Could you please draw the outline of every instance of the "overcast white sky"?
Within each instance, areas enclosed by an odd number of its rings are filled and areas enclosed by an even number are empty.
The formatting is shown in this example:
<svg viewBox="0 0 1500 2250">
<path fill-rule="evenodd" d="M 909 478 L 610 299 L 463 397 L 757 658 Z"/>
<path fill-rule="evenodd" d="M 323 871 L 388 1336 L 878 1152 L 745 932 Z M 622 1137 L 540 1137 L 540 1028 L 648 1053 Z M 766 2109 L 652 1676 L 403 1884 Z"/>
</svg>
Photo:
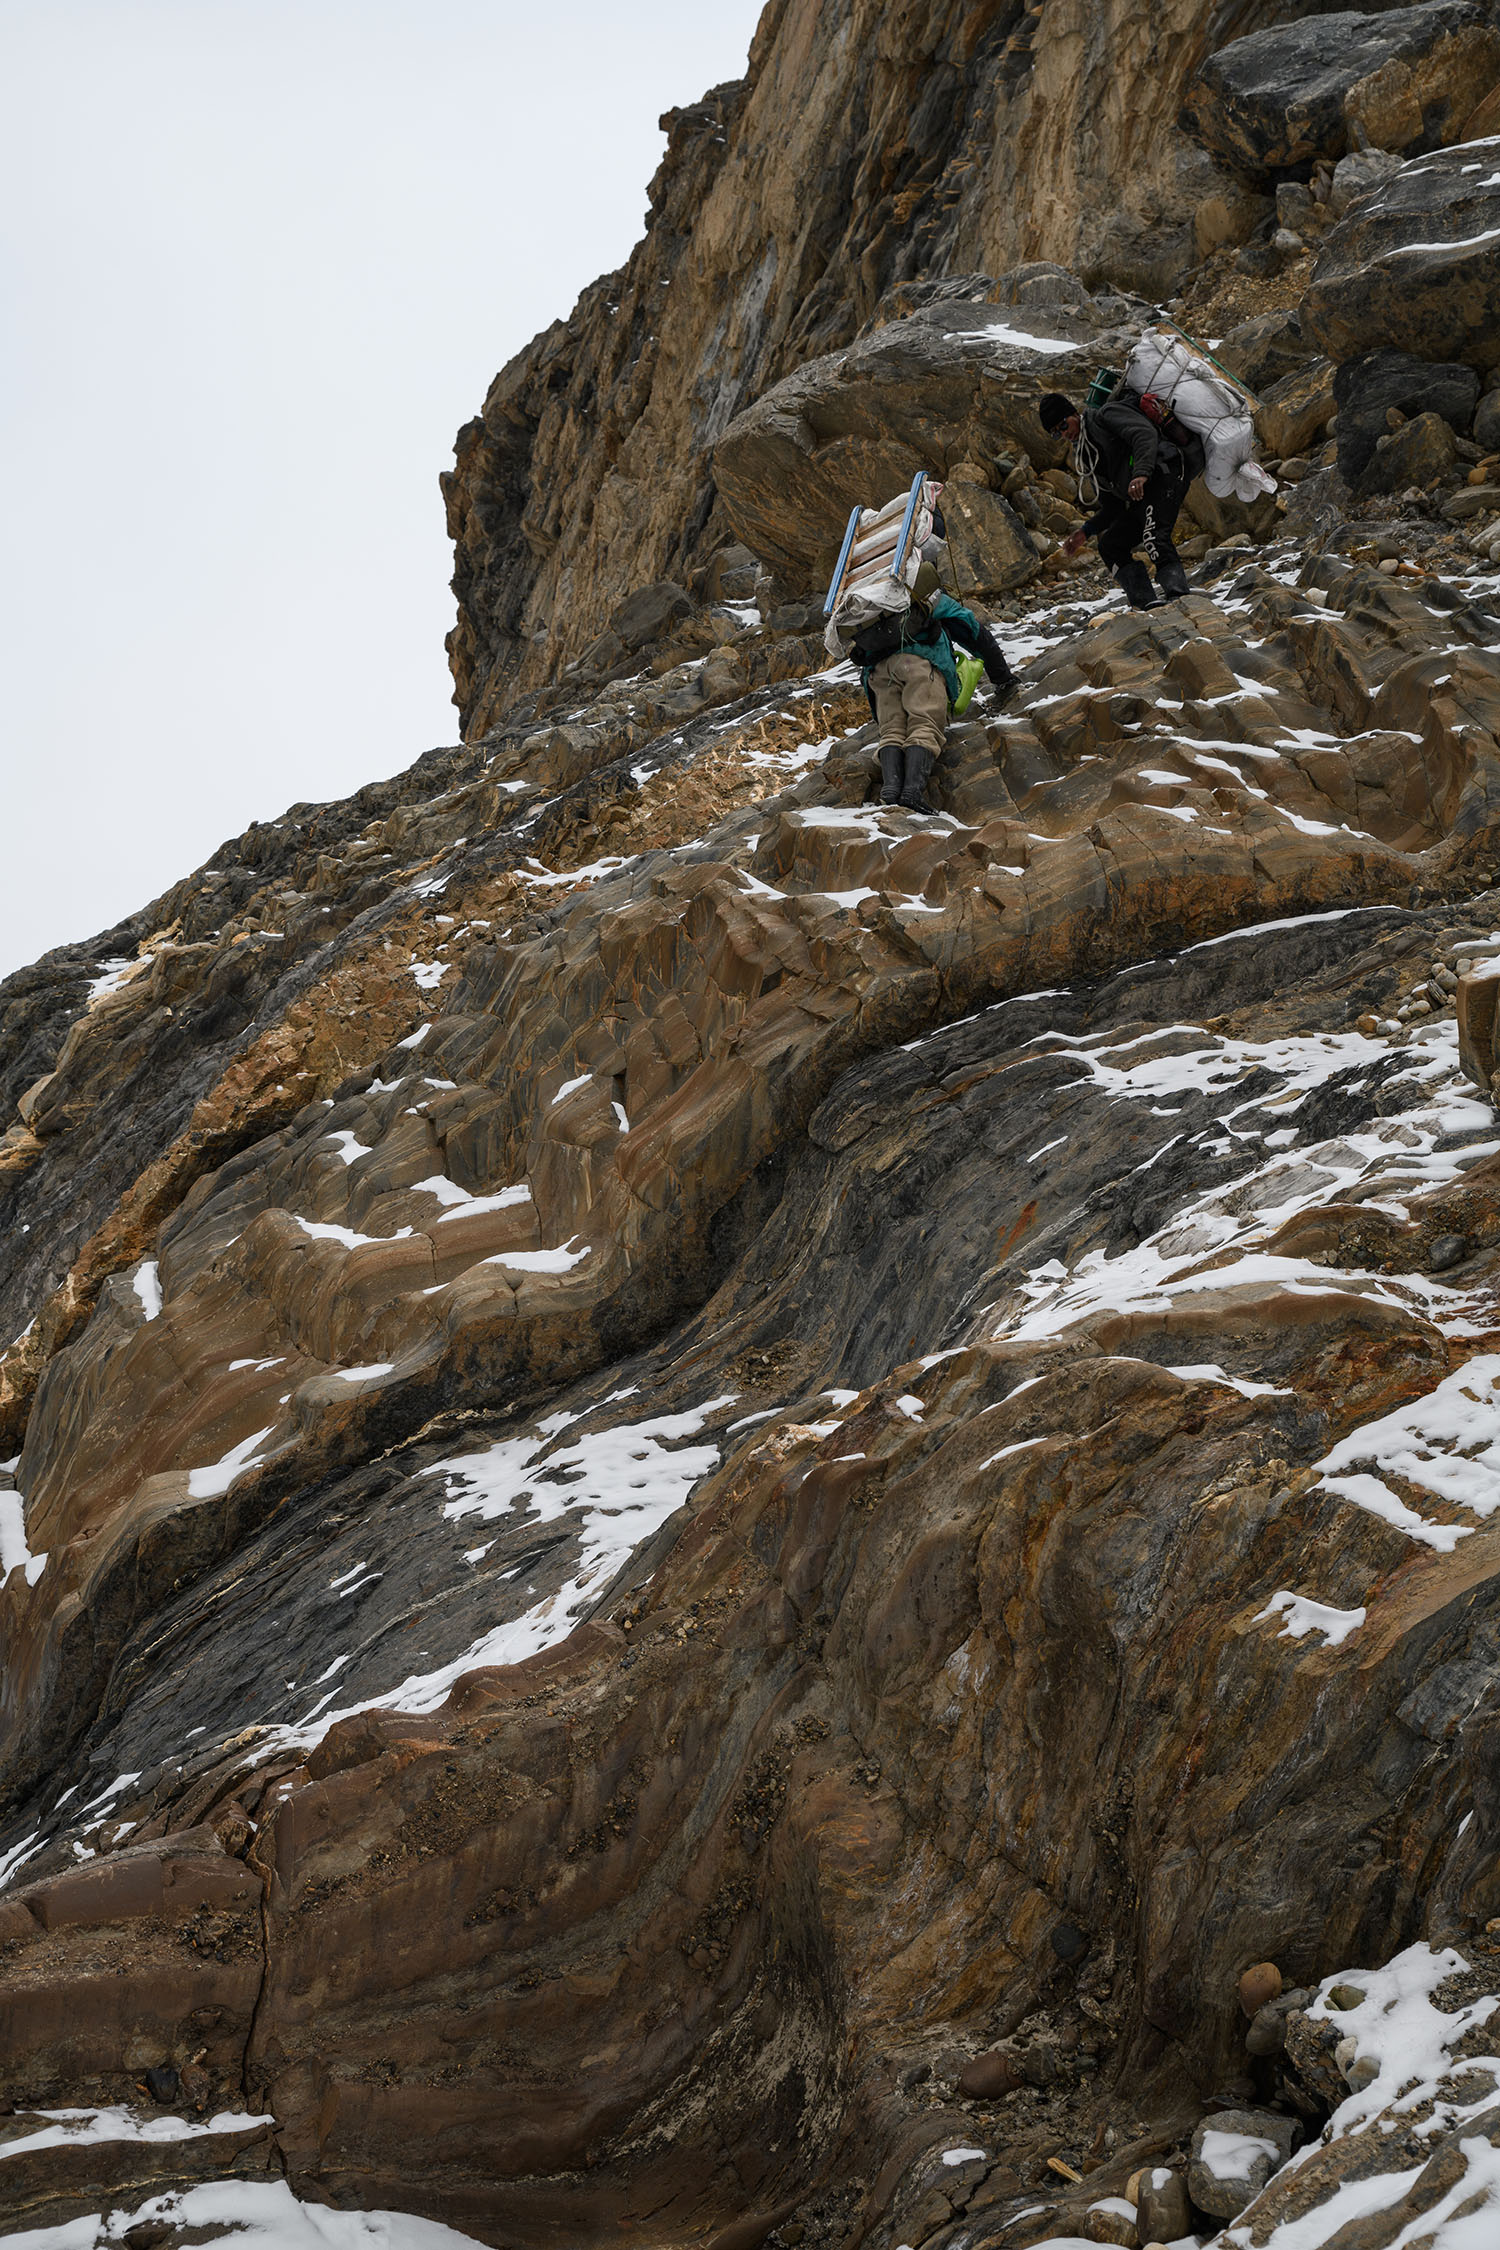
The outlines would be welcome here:
<svg viewBox="0 0 1500 2250">
<path fill-rule="evenodd" d="M 498 367 L 636 242 L 662 144 L 657 115 L 741 73 L 761 0 L 224 0 L 0 0 L 0 281 L 9 331 L 1 363 L 4 858 L 0 862 L 0 975 L 141 905 L 255 818 L 275 818 L 292 800 L 335 798 L 458 735 L 442 641 L 454 617 L 438 475 Z"/>
</svg>

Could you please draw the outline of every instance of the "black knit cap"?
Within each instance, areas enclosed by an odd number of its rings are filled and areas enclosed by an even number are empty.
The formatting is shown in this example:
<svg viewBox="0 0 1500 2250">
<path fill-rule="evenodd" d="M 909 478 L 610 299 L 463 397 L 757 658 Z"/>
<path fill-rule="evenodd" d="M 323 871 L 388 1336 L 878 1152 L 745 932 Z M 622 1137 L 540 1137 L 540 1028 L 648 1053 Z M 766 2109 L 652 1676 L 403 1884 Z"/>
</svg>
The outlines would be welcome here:
<svg viewBox="0 0 1500 2250">
<path fill-rule="evenodd" d="M 1050 434 L 1057 432 L 1069 418 L 1077 412 L 1075 406 L 1064 394 L 1054 391 L 1043 395 L 1038 404 L 1038 416 L 1044 430 Z"/>
</svg>

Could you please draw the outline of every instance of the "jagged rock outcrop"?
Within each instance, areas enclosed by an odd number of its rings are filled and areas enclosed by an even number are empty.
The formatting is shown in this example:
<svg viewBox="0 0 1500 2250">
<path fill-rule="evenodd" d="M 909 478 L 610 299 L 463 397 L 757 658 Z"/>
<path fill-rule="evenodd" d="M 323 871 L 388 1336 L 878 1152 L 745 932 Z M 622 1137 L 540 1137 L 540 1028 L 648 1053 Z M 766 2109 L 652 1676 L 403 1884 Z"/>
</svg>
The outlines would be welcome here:
<svg viewBox="0 0 1500 2250">
<path fill-rule="evenodd" d="M 1256 180 L 1372 144 L 1382 151 L 1416 152 L 1453 142 L 1500 75 L 1500 30 L 1484 0 L 1424 0 L 1424 4 L 1363 15 L 1353 11 L 1313 12 L 1233 41 L 1211 55 L 1182 107 L 1182 126 L 1225 165 Z"/>
<path fill-rule="evenodd" d="M 1126 325 L 1127 306 L 1116 297 L 1098 307 L 1069 276 L 1071 303 L 1045 268 L 1037 277 L 1040 299 L 1013 311 L 1017 290 L 976 275 L 974 297 L 944 300 L 887 324 L 845 351 L 806 363 L 733 421 L 714 449 L 713 468 L 720 499 L 737 536 L 791 582 L 826 581 L 851 509 L 873 491 L 901 490 L 922 467 L 968 491 L 970 507 L 998 519 L 978 536 L 964 541 L 961 517 L 955 521 L 954 552 L 964 590 L 993 595 L 1034 575 L 1041 555 L 1005 498 L 988 490 L 1030 457 L 1061 462 L 1065 449 L 1048 440 L 1035 414 L 1042 390 L 1061 387 L 1081 397 L 1101 359 L 1120 354 L 1140 328 Z"/>
<path fill-rule="evenodd" d="M 1431 361 L 1459 360 L 1488 369 L 1496 363 L 1497 306 L 1500 296 L 1500 174 L 1467 144 L 1410 162 L 1372 194 L 1361 199 L 1327 237 L 1301 307 L 1302 324 L 1321 350 L 1339 362 L 1391 347 Z"/>
<path fill-rule="evenodd" d="M 5 1528 L 10 1888 L 0 1910 L 3 2095 L 25 2108 L 135 2103 L 149 2066 L 247 2179 L 273 2157 L 302 2193 L 429 2212 L 484 2240 L 692 2240 L 818 2199 L 891 2242 L 938 2240 L 940 2214 L 1001 2233 L 1049 2186 L 1029 2240 L 1113 2199 L 1197 2118 L 1196 2092 L 1240 2052 L 1239 1968 L 1269 1954 L 1303 1984 L 1421 1934 L 1456 1943 L 1497 1911 L 1485 1824 L 1454 1842 L 1454 1801 L 1485 1786 L 1483 1520 L 1434 1480 L 1366 1505 L 1391 1446 L 1441 1446 L 1443 1400 L 1482 1381 L 1486 1276 L 1500 1249 L 1490 1110 L 1464 1091 L 1444 1014 L 1426 1034 L 1402 964 L 1488 935 L 1499 834 L 1497 619 L 1431 579 L 1418 591 L 1328 558 L 1295 585 L 1252 565 L 1215 598 L 1044 634 L 1015 708 L 954 730 L 935 825 L 867 805 L 870 735 L 847 689 L 793 680 L 718 704 L 600 761 L 558 801 L 529 778 L 552 736 L 524 709 L 486 752 L 395 791 L 409 841 L 455 831 L 307 967 L 408 983 L 410 1029 L 274 1131 L 180 1188 L 143 1259 L 120 1265 L 34 1392 Z M 0 2182 L 16 2217 L 59 2217 L 168 2175 L 118 2134 Z M 1015 2093 L 958 2108 L 958 2070 L 999 2041 Z M 15 1194 L 90 1125 L 66 1104 Z M 1101 2141 L 1124 2086 L 1142 2129 Z M 1075 2209 L 1048 2157 L 1090 2170 Z M 1381 1435 L 1433 1398 L 1426 1438 Z"/>
<path fill-rule="evenodd" d="M 454 655 L 470 740 L 353 799 L 257 827 L 136 917 L 0 986 L 0 1452 L 0 2227 L 71 2227 L 48 2250 L 187 2250 L 232 2219 L 354 2250 L 370 2210 L 417 2212 L 500 2249 L 1011 2250 L 1204 2239 L 1268 2250 L 1379 2249 L 1500 2210 L 1495 1606 L 1500 1420 L 1500 494 L 1478 149 L 1352 155 L 1246 185 L 1188 151 L 1171 115 L 1277 7 L 908 9 L 777 0 L 740 84 L 677 116 L 641 251 L 499 377 L 449 484 L 463 610 Z M 1248 511 L 1189 496 L 1193 591 L 1142 615 L 1064 541 L 1084 493 L 1033 407 L 1119 355 L 1153 287 L 1201 255 L 1191 288 L 1246 380 L 1284 489 Z M 875 801 L 869 709 L 848 670 L 825 670 L 816 587 L 847 510 L 922 468 L 943 477 L 952 562 L 996 610 L 1020 685 L 952 726 L 928 821 Z M 1343 68 L 1337 112 L 1402 148 L 1449 138 L 1490 34 L 1466 1 L 1360 20 L 1392 68 Z M 1410 330 L 1372 352 L 1357 327 L 1410 255 L 1423 269 Z M 1283 55 L 1353 37 L 1333 22 L 1278 31 Z"/>
<path fill-rule="evenodd" d="M 1378 443 L 1390 433 L 1392 409 L 1398 418 L 1435 414 L 1461 434 L 1471 426 L 1480 388 L 1478 376 L 1463 364 L 1440 364 L 1389 348 L 1347 362 L 1338 369 L 1331 388 L 1338 415 L 1338 459 L 1340 472 L 1351 487 L 1358 489 L 1376 454 Z"/>
<path fill-rule="evenodd" d="M 461 431 L 446 489 L 460 616 L 449 647 L 464 733 L 472 740 L 497 721 L 508 695 L 556 678 L 635 585 L 663 577 L 689 583 L 726 537 L 708 457 L 733 417 L 809 359 L 847 345 L 912 286 L 1054 259 L 1092 283 L 1165 294 L 1195 258 L 1194 212 L 1228 185 L 1174 123 L 1186 88 L 1206 54 L 1282 13 L 1276 0 L 1169 0 L 1146 15 L 1123 0 L 996 0 L 982 7 L 928 0 L 894 14 L 875 0 L 772 0 L 758 26 L 744 78 L 667 117 L 668 150 L 653 185 L 646 237 L 625 267 L 585 291 L 572 315 L 537 339 L 495 378 L 480 416 Z"/>
</svg>

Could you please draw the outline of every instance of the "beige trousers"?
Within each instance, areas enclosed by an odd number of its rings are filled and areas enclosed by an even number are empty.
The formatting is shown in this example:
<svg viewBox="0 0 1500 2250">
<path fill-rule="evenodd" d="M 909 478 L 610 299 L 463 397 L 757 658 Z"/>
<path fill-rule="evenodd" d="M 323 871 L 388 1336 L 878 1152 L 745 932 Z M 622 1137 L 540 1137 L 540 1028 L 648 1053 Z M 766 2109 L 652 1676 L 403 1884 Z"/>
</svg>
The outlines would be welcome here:
<svg viewBox="0 0 1500 2250">
<path fill-rule="evenodd" d="M 943 677 L 929 661 L 914 652 L 901 652 L 881 660 L 871 669 L 870 686 L 875 704 L 881 747 L 924 748 L 936 759 L 943 751 L 948 713 L 948 695 Z"/>
</svg>

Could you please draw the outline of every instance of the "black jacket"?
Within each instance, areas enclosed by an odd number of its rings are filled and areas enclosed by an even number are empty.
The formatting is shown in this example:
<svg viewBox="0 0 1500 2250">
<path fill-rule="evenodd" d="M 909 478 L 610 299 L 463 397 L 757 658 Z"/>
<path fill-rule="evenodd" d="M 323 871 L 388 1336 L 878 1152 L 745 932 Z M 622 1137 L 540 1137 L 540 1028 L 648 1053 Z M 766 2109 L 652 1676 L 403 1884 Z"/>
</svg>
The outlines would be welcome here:
<svg viewBox="0 0 1500 2250">
<path fill-rule="evenodd" d="M 1205 457 L 1201 439 L 1172 418 L 1161 430 L 1133 403 L 1134 393 L 1083 416 L 1083 434 L 1097 456 L 1099 487 L 1127 501 L 1129 484 L 1137 475 L 1149 478 L 1158 467 L 1176 474 L 1184 487 L 1203 472 Z"/>
</svg>

